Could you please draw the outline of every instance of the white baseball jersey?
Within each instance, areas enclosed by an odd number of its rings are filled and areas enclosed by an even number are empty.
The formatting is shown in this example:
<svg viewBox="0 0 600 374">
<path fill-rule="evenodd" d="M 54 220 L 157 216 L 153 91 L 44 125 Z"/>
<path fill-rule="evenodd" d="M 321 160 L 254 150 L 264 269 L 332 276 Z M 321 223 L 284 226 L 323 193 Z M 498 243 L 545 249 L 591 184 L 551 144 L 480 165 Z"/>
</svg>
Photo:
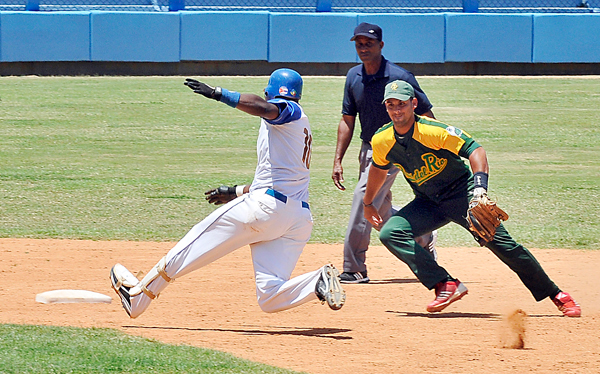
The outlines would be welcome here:
<svg viewBox="0 0 600 374">
<path fill-rule="evenodd" d="M 312 145 L 312 135 L 308 119 L 300 105 L 295 102 L 282 99 L 275 99 L 268 101 L 280 107 L 281 113 L 278 118 L 271 120 L 262 119 L 257 142 L 257 149 L 258 161 L 254 179 L 250 191 L 266 188 L 271 188 L 295 200 L 308 201 L 309 170 Z"/>
<path fill-rule="evenodd" d="M 268 101 L 280 107 L 280 116 L 274 120 L 262 119 L 257 144 L 258 164 L 250 192 L 233 200 L 217 209 L 191 229 L 164 258 L 164 272 L 173 280 L 200 268 L 245 245 L 250 245 L 254 268 L 257 300 L 262 310 L 270 313 L 288 309 L 316 299 L 315 288 L 321 276 L 321 269 L 291 278 L 292 273 L 306 243 L 310 238 L 313 223 L 311 213 L 307 204 L 312 138 L 309 122 L 301 107 L 295 102 L 282 99 L 275 99 Z M 160 261 L 140 283 L 157 296 L 169 284 L 159 275 Z M 143 292 L 130 298 L 132 318 L 138 316 L 147 308 L 152 300 Z"/>
</svg>

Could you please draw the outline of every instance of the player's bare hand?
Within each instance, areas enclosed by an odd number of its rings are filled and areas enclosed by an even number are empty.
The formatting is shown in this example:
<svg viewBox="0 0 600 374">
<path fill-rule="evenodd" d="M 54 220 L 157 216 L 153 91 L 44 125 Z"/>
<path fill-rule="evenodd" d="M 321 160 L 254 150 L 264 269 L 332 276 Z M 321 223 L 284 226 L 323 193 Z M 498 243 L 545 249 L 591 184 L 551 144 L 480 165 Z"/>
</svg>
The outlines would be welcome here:
<svg viewBox="0 0 600 374">
<path fill-rule="evenodd" d="M 222 91 L 220 87 L 213 87 L 208 85 L 204 83 L 191 78 L 187 78 L 184 84 L 194 91 L 194 93 L 200 94 L 208 98 L 219 100 L 222 94 Z"/>
<path fill-rule="evenodd" d="M 374 228 L 379 231 L 380 230 L 382 225 L 383 225 L 383 220 L 381 216 L 379 214 L 377 208 L 376 208 L 372 205 L 363 205 L 364 209 L 364 217 L 372 224 L 373 228 Z"/>
<path fill-rule="evenodd" d="M 210 203 L 215 205 L 219 205 L 224 204 L 236 198 L 237 197 L 236 192 L 236 186 L 231 187 L 227 186 L 221 186 L 217 188 L 209 190 L 205 192 L 206 200 Z"/>
<path fill-rule="evenodd" d="M 344 182 L 343 173 L 343 169 L 341 165 L 334 165 L 332 176 L 332 179 L 336 187 L 341 190 L 345 190 L 345 187 L 341 184 Z"/>
</svg>

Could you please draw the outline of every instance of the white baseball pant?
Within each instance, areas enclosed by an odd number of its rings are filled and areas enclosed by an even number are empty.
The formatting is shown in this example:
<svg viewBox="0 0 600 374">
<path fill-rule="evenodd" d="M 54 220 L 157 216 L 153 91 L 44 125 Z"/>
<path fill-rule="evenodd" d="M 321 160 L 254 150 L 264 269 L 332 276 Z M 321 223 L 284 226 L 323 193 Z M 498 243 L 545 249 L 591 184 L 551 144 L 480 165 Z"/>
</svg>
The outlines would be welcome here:
<svg viewBox="0 0 600 374">
<path fill-rule="evenodd" d="M 284 203 L 285 196 L 278 194 L 279 199 L 266 193 L 264 188 L 239 197 L 217 209 L 196 225 L 165 256 L 165 273 L 173 280 L 213 262 L 237 249 L 246 245 L 250 245 L 254 269 L 258 304 L 264 312 L 276 312 L 295 307 L 317 298 L 315 291 L 316 284 L 321 274 L 320 269 L 290 279 L 292 273 L 305 245 L 310 237 L 313 223 L 312 216 L 307 204 L 300 201 L 289 199 Z M 152 300 L 144 293 L 131 297 L 131 317 L 135 318 L 145 311 Z M 168 284 L 164 278 L 151 271 L 146 277 L 155 278 L 145 287 L 157 296 Z M 144 284 L 147 280 L 143 279 L 140 283 Z"/>
</svg>

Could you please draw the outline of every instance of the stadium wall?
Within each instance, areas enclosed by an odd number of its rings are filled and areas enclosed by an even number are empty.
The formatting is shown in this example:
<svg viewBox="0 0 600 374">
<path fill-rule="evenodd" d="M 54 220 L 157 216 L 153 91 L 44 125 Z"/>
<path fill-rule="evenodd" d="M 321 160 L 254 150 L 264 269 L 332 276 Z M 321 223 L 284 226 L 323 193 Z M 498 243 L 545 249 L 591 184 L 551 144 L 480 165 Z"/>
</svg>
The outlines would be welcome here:
<svg viewBox="0 0 600 374">
<path fill-rule="evenodd" d="M 514 14 L 454 13 L 404 14 L 225 12 L 89 12 L 0 12 L 0 75 L 38 74 L 43 75 L 149 75 L 209 74 L 213 75 L 242 74 L 268 74 L 280 65 L 295 68 L 305 74 L 323 74 L 344 75 L 349 67 L 359 62 L 350 39 L 354 27 L 361 22 L 377 23 L 384 29 L 384 54 L 387 58 L 410 68 L 417 74 L 600 74 L 600 14 Z"/>
</svg>

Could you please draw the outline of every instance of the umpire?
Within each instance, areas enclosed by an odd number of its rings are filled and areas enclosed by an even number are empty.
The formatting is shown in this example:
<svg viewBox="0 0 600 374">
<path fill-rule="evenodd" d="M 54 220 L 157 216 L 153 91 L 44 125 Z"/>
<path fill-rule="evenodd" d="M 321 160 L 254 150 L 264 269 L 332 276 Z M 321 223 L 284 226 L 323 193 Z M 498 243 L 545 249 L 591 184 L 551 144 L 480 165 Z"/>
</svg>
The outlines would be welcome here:
<svg viewBox="0 0 600 374">
<path fill-rule="evenodd" d="M 418 104 L 413 87 L 408 83 L 398 80 L 386 85 L 384 99 L 385 105 L 392 122 L 379 130 L 372 138 L 373 158 L 363 203 L 365 217 L 376 227 L 381 227 L 380 240 L 397 258 L 406 263 L 422 284 L 429 289 L 435 289 L 436 298 L 426 307 L 428 312 L 439 312 L 468 293 L 467 288 L 433 260 L 422 246 L 415 242 L 414 237 L 454 222 L 469 230 L 469 224 L 466 218 L 470 203 L 487 194 L 489 168 L 485 150 L 466 132 L 438 121 L 416 115 L 414 111 Z M 560 290 L 550 279 L 533 255 L 526 248 L 514 241 L 501 223 L 494 236 L 488 241 L 476 238 L 518 275 L 537 301 L 549 297 L 565 316 L 578 318 L 581 314 L 581 308 L 569 294 Z M 385 181 L 388 169 L 394 166 L 400 168 L 415 194 L 415 198 L 390 218 L 385 224 L 373 203 L 378 191 Z M 463 157 L 469 160 L 470 168 L 463 162 Z"/>
</svg>

